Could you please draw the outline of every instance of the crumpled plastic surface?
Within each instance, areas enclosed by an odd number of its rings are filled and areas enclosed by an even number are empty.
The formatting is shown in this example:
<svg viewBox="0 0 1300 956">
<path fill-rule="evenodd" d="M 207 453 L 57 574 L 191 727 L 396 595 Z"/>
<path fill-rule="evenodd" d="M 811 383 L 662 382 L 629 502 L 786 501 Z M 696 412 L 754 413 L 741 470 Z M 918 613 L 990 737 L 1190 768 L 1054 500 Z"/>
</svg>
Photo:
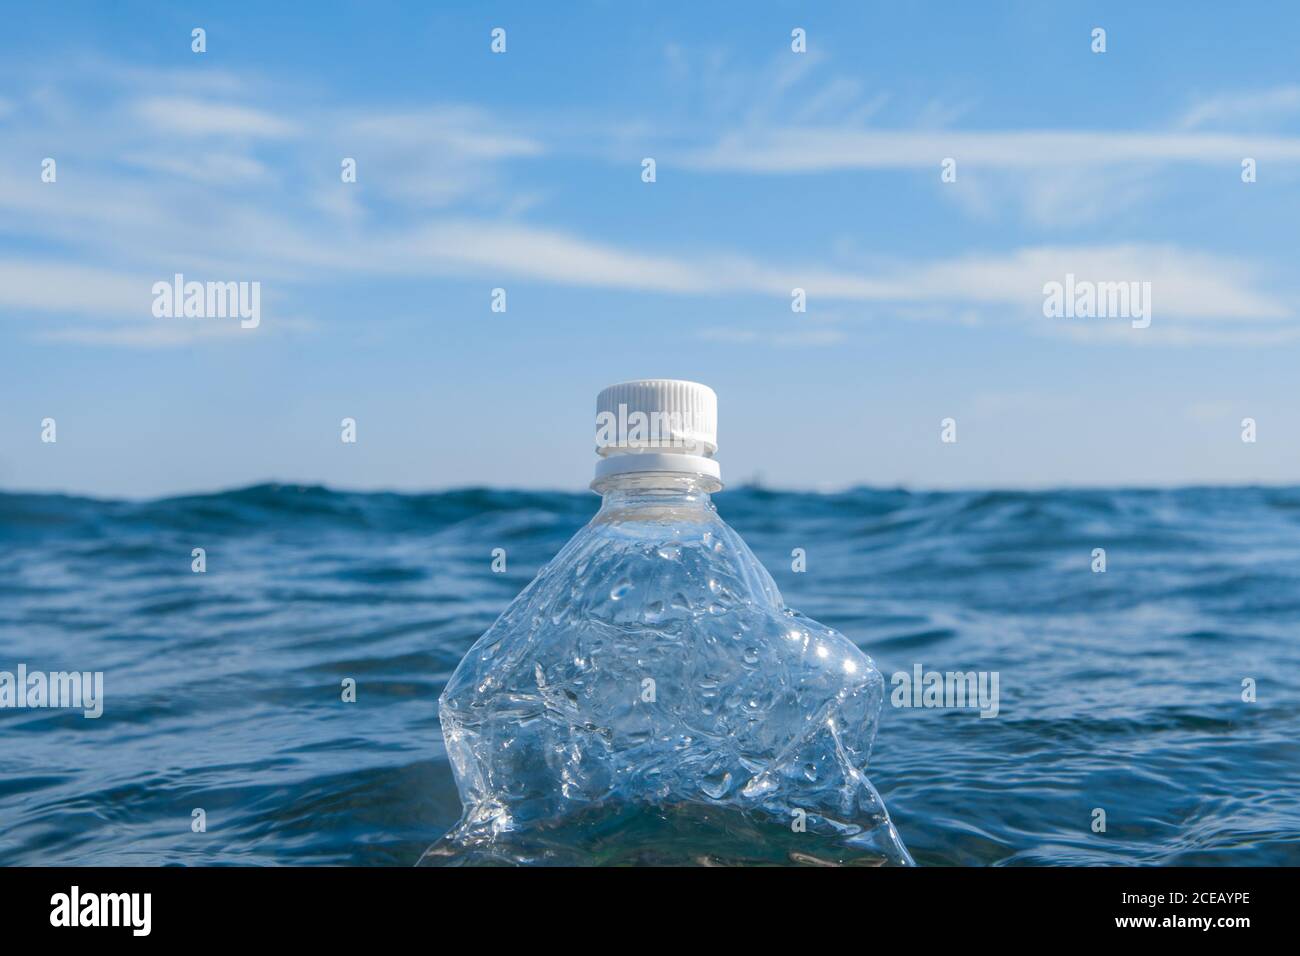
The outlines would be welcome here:
<svg viewBox="0 0 1300 956">
<path fill-rule="evenodd" d="M 439 700 L 443 735 L 465 810 L 461 822 L 425 853 L 422 863 L 753 862 L 912 863 L 879 796 L 864 772 L 877 726 L 885 682 L 871 659 L 841 634 L 786 608 L 776 585 L 743 541 L 706 505 L 603 509 L 515 600 L 461 661 Z"/>
</svg>

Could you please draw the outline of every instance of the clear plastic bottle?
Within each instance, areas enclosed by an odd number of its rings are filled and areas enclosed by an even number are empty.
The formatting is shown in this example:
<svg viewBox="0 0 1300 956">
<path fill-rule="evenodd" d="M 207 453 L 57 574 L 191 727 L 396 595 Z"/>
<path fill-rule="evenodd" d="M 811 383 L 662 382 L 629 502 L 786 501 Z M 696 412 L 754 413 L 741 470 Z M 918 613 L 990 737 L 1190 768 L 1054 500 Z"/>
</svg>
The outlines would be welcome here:
<svg viewBox="0 0 1300 956">
<path fill-rule="evenodd" d="M 869 657 L 839 633 L 786 608 L 774 581 L 738 535 L 720 519 L 709 495 L 721 488 L 716 460 L 716 397 L 705 385 L 649 379 L 606 388 L 598 399 L 598 411 L 655 416 L 672 427 L 606 436 L 593 488 L 604 496 L 599 512 L 532 581 L 464 657 L 439 700 L 443 734 L 465 811 L 460 823 L 424 855 L 424 864 L 479 862 L 544 863 L 818 862 L 911 864 L 911 860 L 864 770 L 873 741 L 885 683 Z"/>
</svg>

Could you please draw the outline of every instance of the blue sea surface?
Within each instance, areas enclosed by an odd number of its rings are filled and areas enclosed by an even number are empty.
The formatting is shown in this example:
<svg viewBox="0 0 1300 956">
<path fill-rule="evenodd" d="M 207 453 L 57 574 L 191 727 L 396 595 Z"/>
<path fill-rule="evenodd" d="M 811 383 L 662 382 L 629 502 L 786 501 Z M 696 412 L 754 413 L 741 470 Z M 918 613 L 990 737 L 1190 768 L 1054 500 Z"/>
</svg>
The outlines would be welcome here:
<svg viewBox="0 0 1300 956">
<path fill-rule="evenodd" d="M 58 495 L 0 494 L 0 669 L 103 671 L 105 712 L 97 721 L 70 709 L 0 709 L 0 864 L 410 864 L 459 817 L 460 806 L 441 740 L 436 698 L 466 649 L 599 506 L 595 495 L 468 490 L 430 494 L 344 493 L 317 487 L 263 485 L 225 493 L 143 502 L 104 501 Z M 872 656 L 886 677 L 913 670 L 998 672 L 1000 711 L 885 706 L 869 772 L 918 864 L 1300 864 L 1300 488 L 931 493 L 863 489 L 829 496 L 739 488 L 714 497 L 720 511 L 772 572 L 789 605 L 840 630 Z M 206 551 L 207 572 L 191 572 L 193 548 Z M 507 572 L 491 571 L 494 548 L 506 549 Z M 344 679 L 356 680 L 356 703 L 342 701 Z M 791 570 L 795 548 L 806 551 L 806 572 Z M 1096 548 L 1106 549 L 1106 572 L 1092 571 Z M 202 808 L 207 832 L 193 832 L 193 812 Z M 1097 808 L 1105 811 L 1105 832 L 1093 832 Z M 1249 679 L 1257 699 L 1242 700 Z"/>
</svg>

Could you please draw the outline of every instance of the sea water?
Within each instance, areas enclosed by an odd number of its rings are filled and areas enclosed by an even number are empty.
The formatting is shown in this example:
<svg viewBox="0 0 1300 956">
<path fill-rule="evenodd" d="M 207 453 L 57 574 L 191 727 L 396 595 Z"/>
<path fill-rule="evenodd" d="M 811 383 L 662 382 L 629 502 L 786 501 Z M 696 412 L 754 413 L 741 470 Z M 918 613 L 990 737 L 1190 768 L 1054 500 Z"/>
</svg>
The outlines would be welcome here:
<svg viewBox="0 0 1300 956">
<path fill-rule="evenodd" d="M 435 705 L 464 654 L 600 507 L 592 493 L 461 490 L 420 494 L 360 493 L 297 485 L 262 485 L 144 502 L 0 492 L 0 670 L 103 672 L 103 712 L 96 720 L 75 709 L 0 709 L 0 864 L 117 864 L 412 865 L 463 813 Z M 786 602 L 848 637 L 877 663 L 887 691 L 867 772 L 919 865 L 1300 865 L 1300 529 L 1300 487 L 928 492 L 865 488 L 824 495 L 733 486 L 713 501 L 770 573 Z M 725 812 L 697 806 L 668 820 L 637 807 L 595 829 L 578 813 L 573 826 L 539 830 L 534 843 L 591 863 L 667 855 L 700 859 L 706 845 L 733 859 L 748 853 L 779 863 L 797 853 L 824 860 L 811 833 L 722 822 Z M 921 670 L 999 673 L 999 711 L 895 706 L 896 677 L 913 674 Z M 192 571 L 194 547 L 207 549 L 207 572 Z M 1107 810 L 1107 831 L 1093 831 L 1094 809 Z M 206 810 L 206 832 L 195 832 L 194 809 Z M 1093 571 L 1098 547 L 1107 553 L 1106 571 Z M 356 681 L 355 701 L 343 700 L 347 679 Z"/>
</svg>

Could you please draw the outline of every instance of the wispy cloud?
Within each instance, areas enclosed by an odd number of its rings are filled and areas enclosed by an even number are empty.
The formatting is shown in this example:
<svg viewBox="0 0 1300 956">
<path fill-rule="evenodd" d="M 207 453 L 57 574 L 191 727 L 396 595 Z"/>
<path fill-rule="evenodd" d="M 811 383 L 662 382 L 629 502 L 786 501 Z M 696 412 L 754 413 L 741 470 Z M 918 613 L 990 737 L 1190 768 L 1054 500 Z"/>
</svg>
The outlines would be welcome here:
<svg viewBox="0 0 1300 956">
<path fill-rule="evenodd" d="M 961 165 L 1006 169 L 1050 168 L 1057 170 L 1073 167 L 1162 162 L 1197 163 L 1238 163 L 1243 155 L 1270 160 L 1300 160 L 1300 137 L 1164 132 L 1051 131 L 860 130 L 829 128 L 795 128 L 728 133 L 710 146 L 687 152 L 681 160 L 691 168 L 756 173 L 803 174 L 833 171 L 914 168 L 937 169 L 944 158 L 953 157 Z"/>
<path fill-rule="evenodd" d="M 380 195 L 392 200 L 442 208 L 471 197 L 479 199 L 500 189 L 499 164 L 510 160 L 542 156 L 546 147 L 535 137 L 509 131 L 503 120 L 471 106 L 445 105 L 415 110 L 377 110 L 362 116 L 335 116 L 325 125 L 333 130 L 328 141 L 337 153 L 355 158 L 365 169 L 366 180 Z"/>
<path fill-rule="evenodd" d="M 284 120 L 266 112 L 246 106 L 220 102 L 192 97 L 168 96 L 147 98 L 133 104 L 133 111 L 143 120 L 159 131 L 199 137 L 245 137 L 255 139 L 278 139 L 296 135 L 299 131 L 297 124 Z"/>
<path fill-rule="evenodd" d="M 148 313 L 150 302 L 149 289 L 153 279 L 146 276 L 70 263 L 13 258 L 0 260 L 0 306 L 13 313 L 45 315 L 64 312 L 88 316 L 125 316 Z"/>
<path fill-rule="evenodd" d="M 134 349 L 165 349 L 219 341 L 237 342 L 241 331 L 237 325 L 226 325 L 171 322 L 164 324 L 114 326 L 105 328 L 75 326 L 42 332 L 36 337 L 41 341 L 82 345 L 122 347 Z"/>
<path fill-rule="evenodd" d="M 543 145 L 535 139 L 503 131 L 501 119 L 492 117 L 483 111 L 463 106 L 449 107 L 410 111 L 387 112 L 360 117 L 347 124 L 347 134 L 367 144 L 378 142 L 389 148 L 403 147 L 421 150 L 448 150 L 468 159 L 489 161 L 522 156 L 536 156 L 543 152 Z"/>
<path fill-rule="evenodd" d="M 828 347 L 843 343 L 847 337 L 843 331 L 836 329 L 761 329 L 738 327 L 712 327 L 701 330 L 697 337 L 703 340 L 735 344 L 753 344 L 781 348 Z"/>
<path fill-rule="evenodd" d="M 434 222 L 400 232 L 362 231 L 345 247 L 267 215 L 239 229 L 232 225 L 214 230 L 214 235 L 230 237 L 207 251 L 235 262 L 246 256 L 235 275 L 283 274 L 328 283 L 350 277 L 403 276 L 481 277 L 493 281 L 522 279 L 553 284 L 692 296 L 758 295 L 787 298 L 793 288 L 804 288 L 812 302 L 875 302 L 900 306 L 943 306 L 934 315 L 968 316 L 972 312 L 1035 323 L 1042 329 L 1077 336 L 1123 336 L 1101 325 L 1071 325 L 1042 319 L 1043 284 L 1074 274 L 1080 281 L 1150 281 L 1156 319 L 1144 340 L 1193 342 L 1183 323 L 1205 320 L 1234 323 L 1231 331 L 1218 331 L 1243 343 L 1268 344 L 1285 331 L 1267 325 L 1295 325 L 1294 304 L 1267 290 L 1261 270 L 1250 263 L 1165 245 L 1053 246 L 900 263 L 870 272 L 811 264 L 776 264 L 737 254 L 698 253 L 688 256 L 631 250 L 554 230 L 517 224 L 462 220 Z M 0 261 L 0 304 L 47 312 L 67 311 L 147 317 L 149 279 L 66 264 Z M 840 332 L 820 330 L 782 339 L 780 344 L 831 344 Z M 724 330 L 713 332 L 715 338 L 750 342 L 771 336 Z"/>
<path fill-rule="evenodd" d="M 1230 123 L 1237 126 L 1261 122 L 1270 122 L 1300 113 L 1300 85 L 1290 84 L 1263 90 L 1249 91 L 1221 94 L 1199 100 L 1181 118 L 1179 124 L 1184 130 L 1223 123 Z"/>
<path fill-rule="evenodd" d="M 898 286 L 907 298 L 1029 305 L 1041 309 L 1043 284 L 1062 280 L 1068 272 L 1085 281 L 1150 281 L 1157 314 L 1178 319 L 1285 321 L 1295 318 L 1293 306 L 1283 299 L 1260 289 L 1261 273 L 1256 265 L 1229 257 L 1189 251 L 1176 246 L 1128 243 L 1103 246 L 1051 246 L 1023 248 L 1007 254 L 975 254 L 904 271 Z"/>
<path fill-rule="evenodd" d="M 0 306 L 21 314 L 150 322 L 148 289 L 175 271 L 206 278 L 270 281 L 298 314 L 324 284 L 389 276 L 513 280 L 692 297 L 765 296 L 787 300 L 793 288 L 804 288 L 814 303 L 880 303 L 879 315 L 930 316 L 965 322 L 1026 322 L 1036 329 L 1102 340 L 1136 338 L 1117 328 L 1067 327 L 1042 319 L 1042 286 L 1069 274 L 1096 281 L 1148 281 L 1152 285 L 1156 319 L 1142 342 L 1190 342 L 1213 331 L 1242 342 L 1272 343 L 1298 321 L 1295 296 L 1277 289 L 1277 277 L 1249 261 L 1166 243 L 1002 244 L 1002 251 L 919 256 L 866 265 L 834 254 L 781 262 L 745 249 L 745 237 L 721 233 L 711 242 L 667 231 L 612 239 L 523 218 L 537 194 L 507 175 L 507 164 L 549 157 L 546 135 L 470 105 L 304 111 L 270 110 L 252 100 L 237 76 L 218 75 L 210 90 L 165 96 L 141 93 L 127 78 L 121 97 L 79 123 L 58 119 L 52 131 L 33 128 L 0 144 L 0 159 L 18 168 L 52 141 L 75 147 L 88 136 L 105 147 L 103 161 L 81 165 L 51 186 L 34 176 L 0 179 L 0 235 L 43 243 L 42 256 L 0 254 Z M 1074 185 L 1032 198 L 1044 217 L 1071 200 L 1071 189 L 1091 182 L 1077 167 L 1102 175 L 1125 163 L 1236 162 L 1246 153 L 1262 158 L 1300 159 L 1300 138 L 1178 132 L 876 130 L 827 127 L 773 128 L 769 111 L 755 107 L 748 126 L 682 155 L 689 169 L 812 174 L 836 169 L 936 168 L 946 155 L 979 170 L 1056 170 L 1055 181 Z M 827 346 L 843 340 L 842 328 L 768 331 L 714 325 L 701 334 L 718 341 Z M 42 334 L 61 340 L 149 346 L 195 340 L 182 333 L 103 330 L 82 322 L 66 333 L 46 326 Z M 834 80 L 810 88 L 809 117 L 847 109 L 874 110 L 859 84 Z M 773 96 L 810 83 L 811 69 L 803 60 L 772 72 Z M 724 64 L 707 68 L 703 78 L 681 63 L 684 84 L 723 82 Z M 344 156 L 358 159 L 359 183 L 340 184 L 338 162 Z M 139 130 L 119 131 L 121 113 L 146 121 Z M 745 102 L 744 84 L 730 85 L 731 95 Z M 1216 331 L 1190 327 L 1210 321 L 1224 323 Z M 951 119 L 938 103 L 935 121 Z"/>
<path fill-rule="evenodd" d="M 241 344 L 250 341 L 237 324 L 203 323 L 180 321 L 167 321 L 147 324 L 123 324 L 100 326 L 74 325 L 40 332 L 36 337 L 41 341 L 81 345 L 117 347 L 148 350 L 160 350 L 204 344 Z M 273 336 L 287 332 L 297 333 L 311 330 L 315 326 L 310 320 L 281 316 L 268 332 Z"/>
<path fill-rule="evenodd" d="M 212 184 L 242 183 L 265 179 L 269 172 L 266 164 L 250 156 L 227 152 L 214 152 L 205 150 L 199 155 L 189 157 L 158 152 L 144 153 L 130 153 L 122 156 L 120 161 L 138 169 L 182 178 L 201 183 Z"/>
</svg>

